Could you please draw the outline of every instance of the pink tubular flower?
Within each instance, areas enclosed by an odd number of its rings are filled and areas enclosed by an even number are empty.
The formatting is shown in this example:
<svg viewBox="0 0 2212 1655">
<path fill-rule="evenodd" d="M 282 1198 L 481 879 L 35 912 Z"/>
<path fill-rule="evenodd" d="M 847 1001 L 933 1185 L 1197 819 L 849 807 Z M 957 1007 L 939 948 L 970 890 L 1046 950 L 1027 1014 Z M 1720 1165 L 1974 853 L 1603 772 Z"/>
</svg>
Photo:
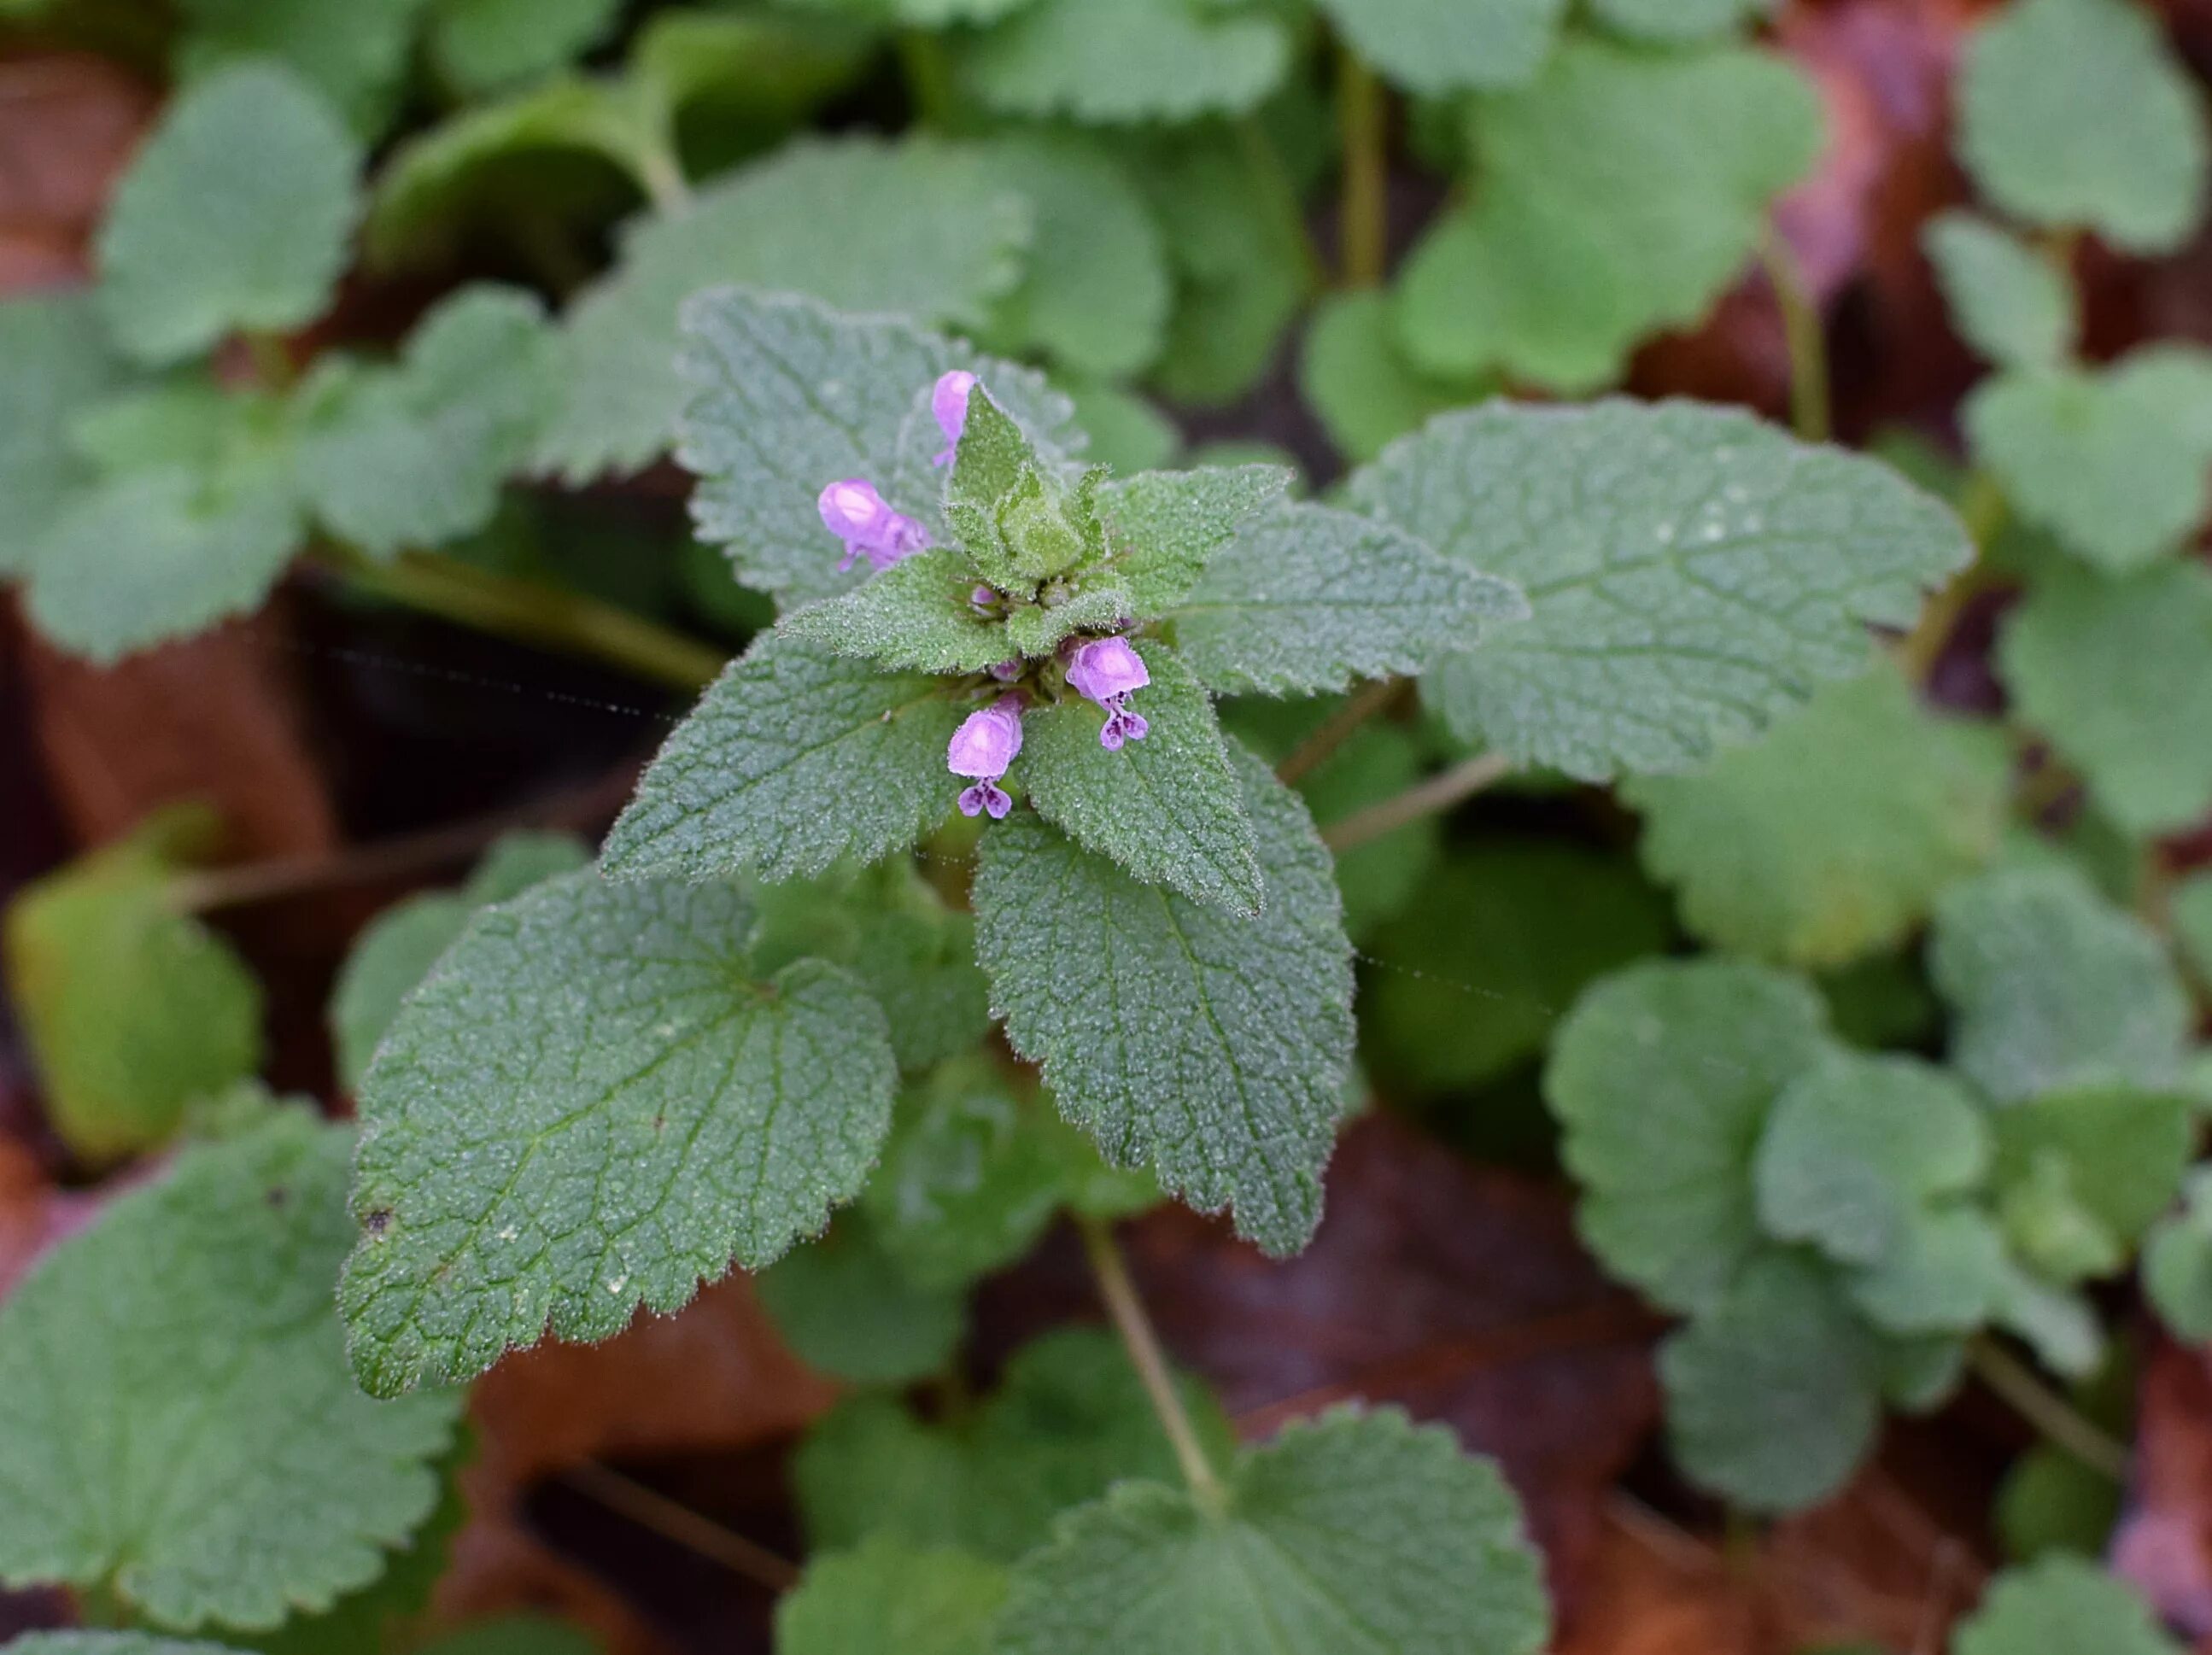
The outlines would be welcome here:
<svg viewBox="0 0 2212 1655">
<path fill-rule="evenodd" d="M 947 445 L 934 458 L 933 464 L 940 467 L 951 464 L 965 423 L 970 391 L 977 382 L 977 376 L 965 370 L 951 370 L 939 377 L 933 388 L 932 398 L 933 412 Z"/>
<path fill-rule="evenodd" d="M 865 556 L 873 570 L 883 570 L 928 546 L 928 534 L 920 523 L 893 510 L 867 480 L 854 478 L 834 482 L 823 490 L 817 503 L 823 524 L 844 543 L 846 551 L 838 567 L 841 571 L 851 568 L 856 560 Z"/>
<path fill-rule="evenodd" d="M 969 715 L 952 736 L 948 747 L 948 768 L 956 775 L 975 779 L 975 785 L 961 792 L 957 803 L 963 815 L 971 817 L 988 812 L 992 820 L 1002 820 L 1012 808 L 1012 798 L 995 785 L 1020 750 L 1022 743 L 1021 703 L 1018 697 L 1007 696 Z"/>
<path fill-rule="evenodd" d="M 1100 744 L 1109 751 L 1118 751 L 1127 740 L 1142 740 L 1149 732 L 1148 720 L 1127 709 L 1128 695 L 1149 684 L 1149 673 L 1142 659 L 1126 639 L 1113 637 L 1085 643 L 1075 653 L 1068 669 L 1068 682 L 1086 698 L 1106 708 L 1109 717 L 1100 733 Z"/>
</svg>

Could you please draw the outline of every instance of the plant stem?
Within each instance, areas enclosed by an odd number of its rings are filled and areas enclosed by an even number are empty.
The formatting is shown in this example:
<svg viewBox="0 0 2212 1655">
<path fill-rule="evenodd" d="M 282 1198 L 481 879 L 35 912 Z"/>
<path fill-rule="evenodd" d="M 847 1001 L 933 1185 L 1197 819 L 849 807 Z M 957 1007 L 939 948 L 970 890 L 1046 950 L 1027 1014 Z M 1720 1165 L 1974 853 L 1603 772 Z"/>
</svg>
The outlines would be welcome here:
<svg viewBox="0 0 2212 1655">
<path fill-rule="evenodd" d="M 2126 1481 L 2130 1458 L 2128 1447 L 2082 1416 L 2028 1367 L 1988 1335 L 1974 1338 L 1967 1347 L 1968 1366 L 1984 1385 L 2036 1428 L 2042 1436 L 2087 1467 L 2121 1482 Z"/>
<path fill-rule="evenodd" d="M 346 548 L 325 547 L 309 552 L 308 561 L 373 594 L 479 629 L 605 662 L 639 676 L 684 690 L 697 691 L 717 676 L 726 659 L 720 650 L 588 597 L 488 571 L 434 554 L 410 552 L 389 562 L 374 561 Z"/>
<path fill-rule="evenodd" d="M 1387 139 L 1384 95 L 1376 75 L 1346 44 L 1339 41 L 1338 115 L 1344 154 L 1340 202 L 1341 286 L 1347 289 L 1371 288 L 1383 282 L 1387 258 Z"/>
<path fill-rule="evenodd" d="M 1447 810 L 1498 781 L 1512 769 L 1510 762 L 1504 755 L 1494 752 L 1478 755 L 1399 794 L 1342 820 L 1322 830 L 1322 837 L 1332 850 L 1341 852 L 1382 836 L 1411 821 Z"/>
<path fill-rule="evenodd" d="M 1390 678 L 1374 681 L 1356 692 L 1276 767 L 1277 779 L 1291 785 L 1318 767 L 1370 718 L 1386 710 L 1403 695 L 1407 687 L 1407 680 Z"/>
<path fill-rule="evenodd" d="M 1790 402 L 1793 427 L 1799 437 L 1809 442 L 1826 442 L 1831 435 L 1830 385 L 1823 318 L 1789 246 L 1778 230 L 1770 225 L 1762 246 L 1762 260 L 1781 312 L 1790 367 Z"/>
<path fill-rule="evenodd" d="M 1227 1510 L 1227 1494 L 1207 1457 L 1176 1388 L 1170 1368 L 1109 1225 L 1098 1219 L 1079 1215 L 1075 1221 L 1103 1300 L 1170 1441 L 1195 1502 L 1217 1517 Z"/>
<path fill-rule="evenodd" d="M 1978 470 L 1969 474 L 1960 494 L 1959 513 L 1976 549 L 1976 560 L 1930 598 L 1917 625 L 1895 647 L 1895 658 L 1912 682 L 1925 684 L 1969 601 L 1988 585 L 1984 561 L 1989 546 L 2003 526 L 2007 508 L 2001 490 L 1987 472 Z"/>
<path fill-rule="evenodd" d="M 787 1591 L 798 1583 L 801 1572 L 789 1561 L 658 1492 L 598 1462 L 586 1459 L 562 1471 L 560 1479 L 613 1512 L 775 1592 Z"/>
<path fill-rule="evenodd" d="M 635 175 L 651 203 L 655 212 L 664 216 L 674 216 L 687 209 L 691 203 L 691 192 L 671 141 L 660 136 L 649 142 L 640 142 L 631 158 Z"/>
<path fill-rule="evenodd" d="M 1294 246 L 1304 273 L 1304 285 L 1309 294 L 1321 288 L 1325 267 L 1310 235 L 1297 191 L 1278 148 L 1255 116 L 1245 115 L 1233 123 L 1237 142 L 1286 243 Z"/>
</svg>

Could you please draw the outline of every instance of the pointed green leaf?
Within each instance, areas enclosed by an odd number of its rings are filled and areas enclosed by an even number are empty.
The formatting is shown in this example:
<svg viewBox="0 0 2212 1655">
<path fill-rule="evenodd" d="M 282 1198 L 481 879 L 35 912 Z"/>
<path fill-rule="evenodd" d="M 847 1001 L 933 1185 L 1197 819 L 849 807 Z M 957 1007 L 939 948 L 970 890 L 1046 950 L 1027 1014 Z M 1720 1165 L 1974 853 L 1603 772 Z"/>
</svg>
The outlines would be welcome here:
<svg viewBox="0 0 2212 1655">
<path fill-rule="evenodd" d="M 1808 699 L 1821 680 L 1859 676 L 1868 666 L 1866 625 L 1908 626 L 1919 612 L 1922 591 L 1966 565 L 1972 549 L 1954 514 L 1879 462 L 1801 443 L 1742 413 L 1697 404 L 1608 402 L 1578 410 L 1492 405 L 1441 417 L 1354 476 L 1347 503 L 1399 526 L 1447 556 L 1521 585 L 1534 614 L 1471 652 L 1443 658 L 1423 687 L 1463 737 L 1488 741 L 1517 761 L 1550 764 L 1584 779 L 1690 768 Z"/>
<path fill-rule="evenodd" d="M 1002 1567 L 950 1548 L 915 1546 L 879 1536 L 851 1552 L 834 1553 L 811 1561 L 799 1585 L 776 1604 L 776 1639 L 781 1655 L 992 1655 L 992 1631 L 1008 1588 Z"/>
<path fill-rule="evenodd" d="M 1434 373 L 1464 376 L 1495 368 L 1565 394 L 1589 391 L 1617 378 L 1629 350 L 1648 333 L 1697 323 L 1754 254 L 1770 201 L 1808 171 L 1820 149 L 1820 107 L 1809 86 L 1781 59 L 1735 45 L 1661 55 L 1587 38 L 1565 43 L 1526 89 L 1474 100 L 1469 118 L 1472 149 L 1481 160 L 1472 204 L 1442 217 L 1410 258 L 1401 283 L 1397 322 L 1412 361 Z"/>
<path fill-rule="evenodd" d="M 936 379 L 955 367 L 975 372 L 1032 440 L 1056 452 L 1078 444 L 1070 404 L 1031 371 L 993 360 L 893 319 L 845 317 L 805 298 L 732 292 L 707 294 L 687 308 L 681 372 L 695 390 L 684 417 L 680 461 L 702 479 L 692 504 L 701 537 L 724 549 L 743 581 L 774 593 L 786 603 L 807 602 L 860 585 L 866 572 L 837 573 L 842 547 L 822 524 L 817 498 L 828 483 L 852 476 L 871 481 L 895 508 L 922 523 L 940 544 L 952 537 L 939 510 L 945 476 L 931 463 L 944 444 L 929 405 Z"/>
<path fill-rule="evenodd" d="M 1936 272 L 1954 324 L 1962 338 L 1984 357 L 2004 367 L 2057 367 L 2072 355 L 2077 341 L 2077 296 L 2066 276 L 2018 239 L 1968 211 L 1954 210 L 1937 215 L 1923 230 L 1921 242 Z"/>
<path fill-rule="evenodd" d="M 1148 642 L 1141 650 L 1152 682 L 1131 697 L 1131 709 L 1148 719 L 1149 734 L 1112 752 L 1100 745 L 1104 709 L 1074 696 L 1024 716 L 1023 749 L 1013 773 L 1040 813 L 1087 850 L 1109 858 L 1144 882 L 1165 885 L 1195 900 L 1249 916 L 1262 906 L 1261 872 L 1239 781 L 1205 690 L 1176 655 L 1164 645 Z"/>
<path fill-rule="evenodd" d="M 2081 773 L 2099 808 L 2124 830 L 2142 835 L 2184 830 L 2200 821 L 2212 807 L 2212 571 L 2178 560 L 2121 580 L 2062 569 L 2037 582 L 2026 603 L 2007 617 L 1997 654 L 1998 667 L 2021 721 L 2047 737 L 2058 755 Z"/>
<path fill-rule="evenodd" d="M 1950 882 L 1978 870 L 1995 853 L 2010 818 L 2010 753 L 2000 731 L 1925 712 L 1901 676 L 1882 664 L 1862 678 L 1823 687 L 1803 712 L 1784 720 L 1759 743 L 1724 753 L 1702 773 L 1630 779 L 1621 797 L 1646 817 L 1640 855 L 1652 876 L 1679 888 L 1686 927 L 1713 944 L 1796 966 L 1838 967 L 1904 940 Z"/>
<path fill-rule="evenodd" d="M 699 882 L 749 870 L 777 880 L 817 875 L 848 854 L 866 863 L 908 846 L 950 813 L 960 787 L 946 768 L 946 747 L 965 710 L 947 697 L 942 680 L 915 674 L 890 674 L 827 653 L 799 640 L 768 634 L 728 668 L 665 744 L 603 847 L 604 865 L 617 879 L 665 875 Z"/>
<path fill-rule="evenodd" d="M 1275 504 L 1292 479 L 1281 466 L 1255 465 L 1147 473 L 1107 484 L 1099 505 L 1113 540 L 1113 571 L 1127 588 L 1137 615 L 1152 616 L 1188 595 L 1210 563 Z"/>
<path fill-rule="evenodd" d="M 1226 693 L 1286 694 L 1345 689 L 1358 679 L 1418 671 L 1435 656 L 1469 649 L 1496 629 L 1528 618 L 1528 608 L 1516 585 L 1449 559 L 1391 524 L 1328 507 L 1303 504 L 1283 506 L 1247 528 L 1215 556 L 1194 590 L 1167 615 L 1180 654 L 1208 687 Z"/>
<path fill-rule="evenodd" d="M 2169 553 L 2205 518 L 2212 501 L 2212 354 L 2188 346 L 2162 345 L 2140 349 L 2108 368 L 2011 373 L 1985 381 L 1968 399 L 1963 413 L 1976 456 L 1990 470 L 2022 518 L 2053 533 L 2077 556 L 2109 573 L 2135 568 Z"/>
<path fill-rule="evenodd" d="M 540 464 L 574 482 L 641 467 L 671 445 L 686 394 L 676 366 L 682 302 L 698 290 L 729 285 L 799 293 L 852 311 L 898 312 L 924 322 L 983 323 L 989 302 L 1014 286 L 1030 226 L 1024 199 L 1004 187 L 981 154 L 917 139 L 896 146 L 858 137 L 796 143 L 701 191 L 682 212 L 647 220 L 626 238 L 617 269 L 580 297 L 564 319 L 560 377 L 563 392 L 540 448 Z M 806 407 L 812 395 L 833 396 L 830 385 L 794 387 L 785 376 L 750 395 L 800 398 L 799 421 L 825 421 L 849 443 L 866 423 L 831 410 L 866 400 L 901 419 L 916 387 L 872 379 L 837 385 L 829 408 Z M 824 484 L 849 472 L 829 471 L 804 489 L 806 508 Z M 873 479 L 896 505 L 890 478 Z M 810 457 L 800 452 L 784 459 L 795 467 Z"/>
<path fill-rule="evenodd" d="M 1984 193 L 2008 215 L 2052 228 L 2091 228 L 2122 249 L 2141 254 L 2174 250 L 2202 220 L 2208 160 L 2204 110 L 2194 82 L 2165 41 L 2155 17 L 2124 0 L 2024 0 L 1982 24 L 1966 47 L 1957 89 L 1960 152 Z"/>
<path fill-rule="evenodd" d="M 1469 88 L 1493 89 L 1522 85 L 1533 78 L 1554 46 L 1566 9 L 1566 0 L 1320 0 L 1320 5 L 1354 52 L 1395 83 L 1413 93 L 1437 97 Z"/>
<path fill-rule="evenodd" d="M 2158 936 L 2136 917 L 2107 903 L 2076 873 L 2060 868 L 2002 869 L 1952 889 L 1938 905 L 1929 961 L 1933 979 L 1954 1012 L 1950 1056 L 1954 1065 L 1996 1101 L 2010 1104 L 2063 1088 L 2113 1083 L 2165 1088 L 2179 1082 L 2191 1018 L 2185 992 Z"/>
<path fill-rule="evenodd" d="M 977 584 L 975 570 L 955 548 L 938 548 L 906 558 L 848 591 L 806 606 L 783 617 L 779 632 L 845 657 L 872 660 L 881 667 L 939 673 L 973 673 L 1020 654 L 1001 615 L 979 610 L 969 599 Z"/>
<path fill-rule="evenodd" d="M 240 1139 L 184 1153 L 160 1181 L 116 1198 L 93 1227 L 51 1252 L 0 1307 L 0 1582 L 105 1588 L 134 1616 L 185 1631 L 212 1622 L 249 1630 L 271 1629 L 293 1611 L 315 1611 L 373 1579 L 438 1503 L 435 1462 L 447 1448 L 463 1398 L 435 1391 L 385 1403 L 362 1396 L 348 1372 L 329 1286 L 351 1235 L 343 1202 L 351 1133 L 289 1109 Z"/>
<path fill-rule="evenodd" d="M 1210 1655 L 1218 1651 L 1372 1652 L 1374 1655 L 1443 1655 L 1444 1651 L 1533 1655 L 1548 1638 L 1548 1611 L 1537 1559 L 1524 1537 L 1517 1501 L 1492 1463 L 1463 1456 L 1447 1429 L 1414 1427 L 1399 1411 L 1340 1412 L 1288 1427 L 1271 1445 L 1243 1454 L 1229 1476 L 1227 1512 L 1210 1513 L 1180 1488 L 1133 1481 L 1060 1519 L 1048 1542 L 1018 1563 L 997 1645 L 1001 1655 Z"/>
<path fill-rule="evenodd" d="M 803 960 L 759 982 L 743 948 L 751 913 L 730 887 L 607 882 L 586 869 L 479 914 L 395 1021 L 362 1086 L 354 1209 L 364 1231 L 340 1286 L 355 1370 L 372 1391 L 390 1395 L 428 1377 L 466 1378 L 540 1337 L 601 1340 L 622 1330 L 638 1306 L 672 1312 L 737 1261 L 757 1269 L 823 1225 L 832 1204 L 856 1195 L 887 1127 L 896 1069 L 880 1010 L 842 971 Z"/>
<path fill-rule="evenodd" d="M 1277 1255 L 1297 1250 L 1320 1219 L 1322 1170 L 1332 1146 L 1352 1044 L 1350 954 L 1328 859 L 1299 802 L 1241 750 L 1233 760 L 1256 839 L 1266 894 L 1257 918 L 1243 919 L 1138 881 L 1024 812 L 988 834 L 975 892 L 979 955 L 1015 1049 L 1043 1065 L 1047 1082 L 1068 1118 L 1090 1131 L 1116 1165 L 1152 1164 L 1165 1186 L 1202 1210 L 1232 1205 L 1237 1229 Z"/>
<path fill-rule="evenodd" d="M 1004 112 L 1041 117 L 1065 116 L 1079 123 L 1100 124 L 1185 120 L 1209 113 L 1240 113 L 1252 109 L 1280 83 L 1291 61 L 1291 32 L 1285 21 L 1248 0 L 1230 0 L 1201 9 L 1179 0 L 1036 0 L 975 39 L 962 58 L 965 81 L 985 106 Z"/>
<path fill-rule="evenodd" d="M 173 103 L 123 179 L 99 238 L 100 303 L 118 343 L 137 360 L 160 366 L 203 353 L 235 330 L 272 331 L 300 326 L 320 314 L 343 267 L 358 209 L 355 179 L 360 159 L 353 141 L 319 93 L 274 64 L 250 64 L 222 71 L 187 88 Z"/>
<path fill-rule="evenodd" d="M 1543 1084 L 1547 1100 L 1564 1127 L 1563 1160 L 1583 1187 L 1577 1216 L 1579 1232 L 1612 1271 L 1667 1308 L 1703 1313 L 1717 1303 L 1741 1268 L 1763 1245 L 1755 1208 L 1753 1163 L 1777 1097 L 1832 1050 L 1822 1001 L 1806 982 L 1740 961 L 1711 958 L 1692 962 L 1655 961 L 1632 967 L 1601 981 L 1582 997 L 1556 1033 Z"/>
</svg>

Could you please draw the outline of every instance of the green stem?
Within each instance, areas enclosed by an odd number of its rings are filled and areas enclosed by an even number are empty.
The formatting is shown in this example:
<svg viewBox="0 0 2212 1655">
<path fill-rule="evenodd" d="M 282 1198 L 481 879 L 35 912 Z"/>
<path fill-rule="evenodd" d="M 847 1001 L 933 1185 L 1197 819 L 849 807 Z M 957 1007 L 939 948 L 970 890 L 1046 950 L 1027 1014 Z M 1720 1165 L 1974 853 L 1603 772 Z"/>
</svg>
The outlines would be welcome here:
<svg viewBox="0 0 2212 1655">
<path fill-rule="evenodd" d="M 1207 1457 L 1176 1387 L 1170 1366 L 1109 1226 L 1096 1218 L 1079 1215 L 1075 1220 L 1103 1301 L 1172 1447 L 1196 1504 L 1216 1517 L 1227 1511 L 1228 1494 Z"/>
<path fill-rule="evenodd" d="M 1247 115 L 1233 123 L 1237 142 L 1286 244 L 1295 248 L 1303 268 L 1306 289 L 1310 294 L 1320 290 L 1325 266 L 1313 242 L 1297 190 L 1279 149 L 1256 117 Z"/>
<path fill-rule="evenodd" d="M 1831 435 L 1830 385 L 1823 319 L 1789 247 L 1778 231 L 1770 226 L 1763 245 L 1762 259 L 1781 312 L 1790 367 L 1790 399 L 1793 428 L 1806 441 L 1826 442 Z"/>
<path fill-rule="evenodd" d="M 1321 766 L 1370 718 L 1388 709 L 1407 692 L 1410 681 L 1388 677 L 1370 682 L 1352 695 L 1277 767 L 1278 779 L 1291 785 Z"/>
<path fill-rule="evenodd" d="M 1911 682 L 1925 684 L 1969 601 L 1990 584 L 1986 562 L 1987 549 L 2003 527 L 2007 509 L 2001 490 L 1987 472 L 1978 470 L 1969 474 L 1959 496 L 1958 511 L 1976 550 L 1976 560 L 1931 597 L 1913 629 L 1895 647 L 1895 658 Z"/>
<path fill-rule="evenodd" d="M 559 1478 L 612 1512 L 775 1593 L 787 1591 L 798 1584 L 801 1571 L 787 1559 L 659 1493 L 596 1461 L 586 1459 L 562 1470 Z"/>
<path fill-rule="evenodd" d="M 1967 1350 L 1969 1366 L 1984 1384 L 2025 1419 L 2049 1442 L 2071 1455 L 2086 1466 L 2120 1482 L 2126 1480 L 2130 1458 L 2126 1446 L 2079 1413 L 2028 1367 L 1993 1339 L 1984 1335 L 1970 1342 Z"/>
<path fill-rule="evenodd" d="M 607 663 L 641 677 L 686 691 L 697 691 L 718 676 L 726 659 L 721 651 L 596 599 L 483 570 L 435 554 L 408 553 L 389 562 L 377 562 L 348 549 L 328 547 L 309 552 L 308 561 L 373 594 L 483 631 Z"/>
<path fill-rule="evenodd" d="M 656 212 L 664 216 L 674 216 L 688 209 L 691 202 L 691 192 L 672 142 L 664 139 L 639 144 L 631 158 L 635 173 Z"/>
<path fill-rule="evenodd" d="M 1355 290 L 1380 287 L 1385 276 L 1387 258 L 1387 136 L 1383 90 L 1373 72 L 1347 45 L 1339 42 L 1338 111 L 1343 153 L 1340 211 L 1341 287 Z"/>
<path fill-rule="evenodd" d="M 1510 761 L 1494 751 L 1476 755 L 1394 797 L 1323 828 L 1321 837 L 1330 848 L 1339 853 L 1381 837 L 1413 821 L 1450 809 L 1498 781 L 1511 770 Z"/>
</svg>

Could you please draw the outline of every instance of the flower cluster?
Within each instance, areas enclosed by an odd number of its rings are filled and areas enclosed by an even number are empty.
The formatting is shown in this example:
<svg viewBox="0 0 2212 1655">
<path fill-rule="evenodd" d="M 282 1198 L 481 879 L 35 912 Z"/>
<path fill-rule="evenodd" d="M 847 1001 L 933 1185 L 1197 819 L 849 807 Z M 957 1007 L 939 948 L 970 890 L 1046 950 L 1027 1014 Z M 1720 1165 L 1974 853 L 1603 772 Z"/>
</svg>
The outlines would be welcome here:
<svg viewBox="0 0 2212 1655">
<path fill-rule="evenodd" d="M 1012 801 L 998 784 L 1022 748 L 1022 718 L 1032 700 L 1029 691 L 1016 688 L 967 717 L 950 741 L 946 762 L 952 773 L 972 781 L 957 800 L 963 815 L 1004 819 Z M 1085 640 L 1071 639 L 1058 651 L 1066 685 L 1107 712 L 1099 743 L 1110 752 L 1148 736 L 1149 721 L 1128 707 L 1129 697 L 1151 682 L 1146 664 L 1127 638 L 1115 635 Z M 928 532 L 920 522 L 895 510 L 866 479 L 851 478 L 830 483 L 817 501 L 823 523 L 845 543 L 842 571 L 865 557 L 872 570 L 882 571 L 931 546 Z M 951 464 L 967 423 L 969 402 L 979 379 L 971 371 L 954 370 L 941 375 L 933 387 L 930 407 L 946 443 L 933 461 L 939 468 Z M 988 668 L 988 676 L 1000 684 L 1013 686 L 1029 671 L 1029 663 L 1015 658 Z M 1001 594 L 988 585 L 977 585 L 969 599 L 977 610 L 988 612 L 1001 601 Z"/>
</svg>

